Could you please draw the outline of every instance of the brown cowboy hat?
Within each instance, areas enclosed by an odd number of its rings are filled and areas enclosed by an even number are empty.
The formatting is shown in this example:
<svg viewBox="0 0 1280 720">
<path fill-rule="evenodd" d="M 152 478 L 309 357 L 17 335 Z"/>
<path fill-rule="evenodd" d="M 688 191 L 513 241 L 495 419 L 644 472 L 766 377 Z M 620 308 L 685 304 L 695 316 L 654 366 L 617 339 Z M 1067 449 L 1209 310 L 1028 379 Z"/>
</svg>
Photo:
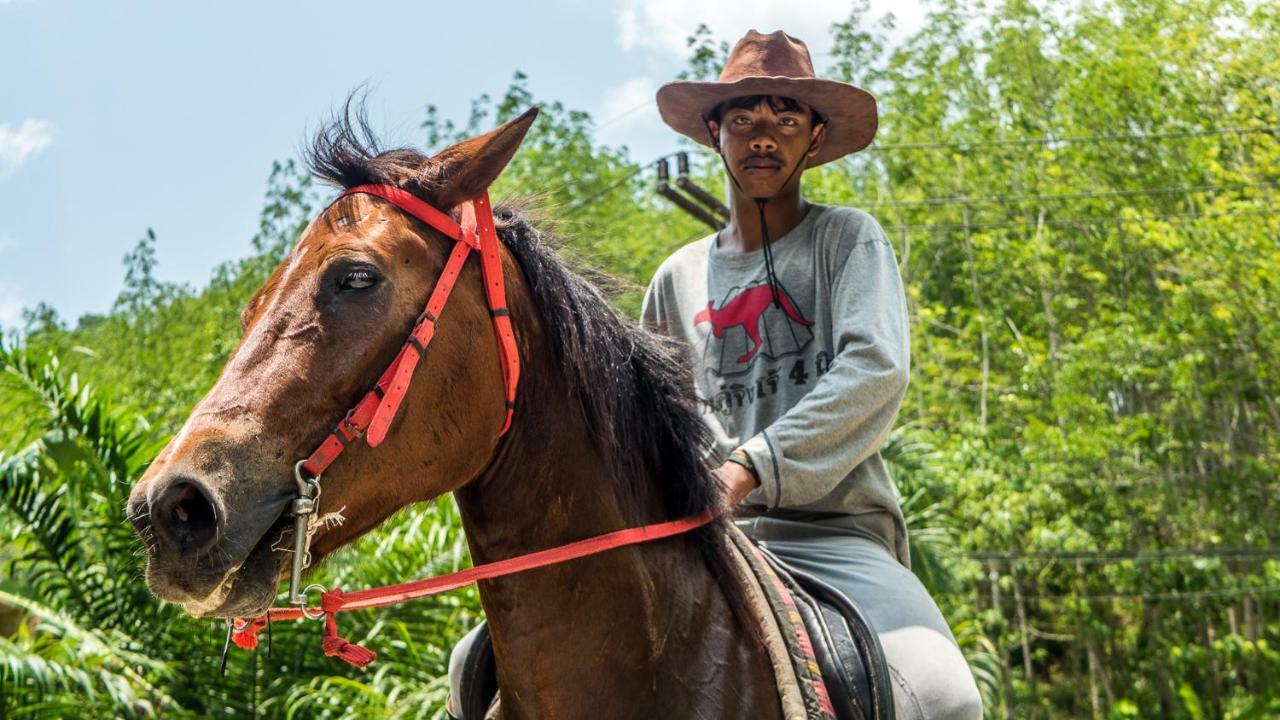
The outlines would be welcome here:
<svg viewBox="0 0 1280 720">
<path fill-rule="evenodd" d="M 807 167 L 814 167 L 865 148 L 874 138 L 878 123 L 876 100 L 868 91 L 850 84 L 816 77 L 807 47 L 803 42 L 780 31 L 766 35 L 751 29 L 734 47 L 717 82 L 676 81 L 665 84 L 657 92 L 657 103 L 662 118 L 673 129 L 702 144 L 712 146 L 704 119 L 716 106 L 737 96 L 774 95 L 793 98 L 813 108 L 826 118 L 826 138 L 817 154 L 807 162 Z"/>
</svg>

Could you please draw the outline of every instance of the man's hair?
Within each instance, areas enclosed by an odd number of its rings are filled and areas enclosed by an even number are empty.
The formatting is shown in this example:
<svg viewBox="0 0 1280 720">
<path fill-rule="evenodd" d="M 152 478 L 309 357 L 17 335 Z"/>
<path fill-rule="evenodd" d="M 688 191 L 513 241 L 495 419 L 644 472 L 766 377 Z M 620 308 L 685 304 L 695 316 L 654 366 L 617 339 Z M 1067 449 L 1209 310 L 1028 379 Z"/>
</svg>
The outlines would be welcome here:
<svg viewBox="0 0 1280 720">
<path fill-rule="evenodd" d="M 762 104 L 767 104 L 775 113 L 788 112 L 802 113 L 806 109 L 798 101 L 790 97 L 775 95 L 749 95 L 732 98 L 718 105 L 708 114 L 707 119 L 720 124 L 725 112 L 735 109 L 754 110 Z M 825 123 L 827 119 L 815 109 L 809 107 L 813 126 Z"/>
</svg>

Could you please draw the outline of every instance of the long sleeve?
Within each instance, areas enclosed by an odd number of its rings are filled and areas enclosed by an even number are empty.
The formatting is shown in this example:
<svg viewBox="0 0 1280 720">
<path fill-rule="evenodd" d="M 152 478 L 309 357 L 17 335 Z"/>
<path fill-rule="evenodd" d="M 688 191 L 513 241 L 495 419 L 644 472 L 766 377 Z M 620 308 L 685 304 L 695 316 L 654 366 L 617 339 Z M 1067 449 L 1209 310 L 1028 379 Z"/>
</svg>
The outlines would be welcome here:
<svg viewBox="0 0 1280 720">
<path fill-rule="evenodd" d="M 857 467 L 880 449 L 892 429 L 909 381 L 909 330 L 904 293 L 894 251 L 878 224 L 871 222 L 853 240 L 846 260 L 835 276 L 831 293 L 834 354 L 830 367 L 807 394 L 779 418 L 740 446 L 750 455 L 762 483 L 747 500 L 770 507 L 798 507 L 822 500 Z"/>
</svg>

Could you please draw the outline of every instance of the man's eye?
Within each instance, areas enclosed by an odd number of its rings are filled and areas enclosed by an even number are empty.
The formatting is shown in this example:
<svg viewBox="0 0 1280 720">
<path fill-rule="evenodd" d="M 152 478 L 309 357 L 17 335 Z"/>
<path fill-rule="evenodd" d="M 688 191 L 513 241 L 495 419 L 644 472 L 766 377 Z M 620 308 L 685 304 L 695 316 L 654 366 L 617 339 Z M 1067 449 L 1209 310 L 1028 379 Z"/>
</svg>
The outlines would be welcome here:
<svg viewBox="0 0 1280 720">
<path fill-rule="evenodd" d="M 342 280 L 341 285 L 341 290 L 360 290 L 369 288 L 376 284 L 378 278 L 374 273 L 368 270 L 355 270 L 348 273 Z"/>
<path fill-rule="evenodd" d="M 797 121 L 793 118 L 789 117 L 785 117 L 780 119 L 780 124 L 789 126 L 797 124 Z"/>
<path fill-rule="evenodd" d="M 750 123 L 749 119 L 745 116 L 741 116 L 734 117 L 733 122 L 739 125 L 745 125 Z"/>
</svg>

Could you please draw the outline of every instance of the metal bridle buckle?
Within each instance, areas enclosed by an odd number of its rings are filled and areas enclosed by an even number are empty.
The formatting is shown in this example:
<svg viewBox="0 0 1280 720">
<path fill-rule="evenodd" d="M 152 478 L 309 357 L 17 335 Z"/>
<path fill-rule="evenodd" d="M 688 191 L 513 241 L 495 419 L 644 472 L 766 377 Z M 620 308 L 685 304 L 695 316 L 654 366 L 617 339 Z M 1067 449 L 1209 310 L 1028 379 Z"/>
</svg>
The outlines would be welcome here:
<svg viewBox="0 0 1280 720">
<path fill-rule="evenodd" d="M 310 606 L 306 603 L 306 596 L 314 590 L 318 590 L 322 596 L 327 590 L 323 585 L 316 583 L 306 586 L 302 591 L 301 596 L 302 602 L 298 603 L 299 609 L 306 618 L 311 619 L 321 619 L 326 615 L 322 605 Z"/>
<path fill-rule="evenodd" d="M 321 477 L 308 478 L 303 476 L 303 466 L 307 460 L 302 460 L 295 464 L 294 473 L 299 495 L 293 500 L 292 511 L 294 518 L 294 543 L 288 603 L 302 607 L 305 615 L 306 611 L 306 593 L 313 585 L 300 592 L 302 573 L 309 563 L 310 524 L 316 511 L 316 504 L 321 491 L 319 481 Z"/>
</svg>

